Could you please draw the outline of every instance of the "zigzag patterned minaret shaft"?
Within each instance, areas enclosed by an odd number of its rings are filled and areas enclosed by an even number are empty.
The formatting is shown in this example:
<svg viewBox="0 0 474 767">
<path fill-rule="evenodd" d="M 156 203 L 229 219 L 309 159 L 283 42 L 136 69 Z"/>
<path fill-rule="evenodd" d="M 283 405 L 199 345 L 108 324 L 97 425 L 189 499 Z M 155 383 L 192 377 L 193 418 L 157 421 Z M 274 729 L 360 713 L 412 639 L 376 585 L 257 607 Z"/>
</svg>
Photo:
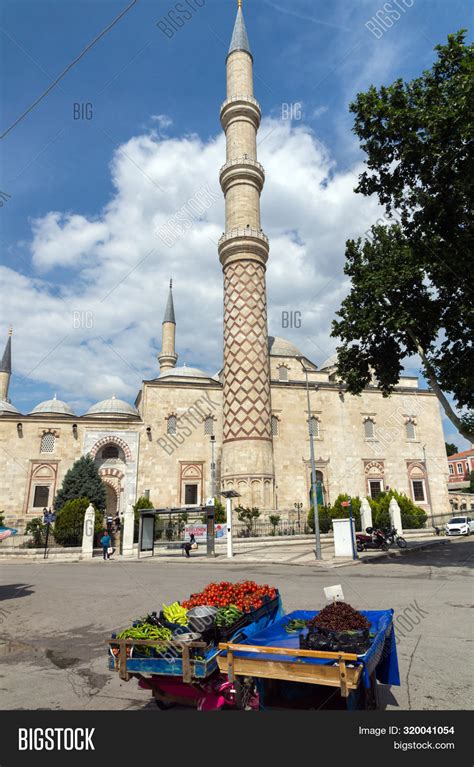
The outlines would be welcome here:
<svg viewBox="0 0 474 767">
<path fill-rule="evenodd" d="M 226 488 L 233 487 L 246 496 L 239 502 L 268 507 L 273 506 L 273 465 L 271 423 L 271 411 L 265 273 L 269 250 L 268 238 L 262 232 L 260 218 L 260 195 L 264 182 L 264 169 L 257 161 L 256 139 L 261 117 L 260 107 L 253 95 L 253 64 L 240 2 L 227 61 L 227 98 L 221 109 L 221 123 L 226 135 L 227 162 L 220 170 L 220 183 L 225 196 L 226 230 L 219 243 L 219 255 L 224 275 L 224 308 L 223 451 L 221 477 Z"/>
</svg>

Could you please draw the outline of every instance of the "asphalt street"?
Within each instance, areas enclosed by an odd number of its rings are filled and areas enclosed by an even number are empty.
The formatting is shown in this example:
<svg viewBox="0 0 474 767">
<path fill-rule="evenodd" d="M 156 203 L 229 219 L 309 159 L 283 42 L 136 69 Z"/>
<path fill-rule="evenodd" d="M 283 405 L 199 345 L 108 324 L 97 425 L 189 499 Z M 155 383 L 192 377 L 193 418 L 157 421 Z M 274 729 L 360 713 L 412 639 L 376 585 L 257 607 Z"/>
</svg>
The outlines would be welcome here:
<svg viewBox="0 0 474 767">
<path fill-rule="evenodd" d="M 153 706 L 149 692 L 140 690 L 135 679 L 124 683 L 106 665 L 106 642 L 111 632 L 129 625 L 132 619 L 161 608 L 162 603 L 183 599 L 212 581 L 250 578 L 279 587 L 285 609 L 319 609 L 324 605 L 323 586 L 341 584 L 347 601 L 359 609 L 394 608 L 402 686 L 381 689 L 382 707 L 389 709 L 473 709 L 472 680 L 473 637 L 471 564 L 474 547 L 472 540 L 455 540 L 440 546 L 401 557 L 330 570 L 302 565 L 213 562 L 209 564 L 190 561 L 160 562 L 156 560 L 64 563 L 9 563 L 2 567 L 0 586 L 0 709 L 141 709 Z"/>
</svg>

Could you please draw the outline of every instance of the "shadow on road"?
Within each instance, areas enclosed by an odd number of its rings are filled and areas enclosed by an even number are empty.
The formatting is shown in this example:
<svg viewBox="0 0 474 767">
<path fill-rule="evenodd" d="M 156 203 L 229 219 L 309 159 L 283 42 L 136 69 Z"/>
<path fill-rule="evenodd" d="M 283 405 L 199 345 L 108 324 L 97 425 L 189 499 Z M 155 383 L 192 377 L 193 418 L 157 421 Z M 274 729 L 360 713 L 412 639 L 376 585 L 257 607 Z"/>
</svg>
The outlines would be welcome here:
<svg viewBox="0 0 474 767">
<path fill-rule="evenodd" d="M 34 592 L 33 585 L 19 584 L 14 584 L 0 585 L 0 602 L 4 600 L 14 599 L 32 595 Z"/>
<path fill-rule="evenodd" d="M 423 549 L 398 556 L 368 559 L 364 562 L 372 567 L 390 564 L 402 566 L 407 565 L 412 566 L 451 567 L 467 566 L 470 560 L 472 560 L 474 552 L 474 540 L 467 539 L 455 542 L 448 540 L 444 543 L 431 548 Z"/>
</svg>

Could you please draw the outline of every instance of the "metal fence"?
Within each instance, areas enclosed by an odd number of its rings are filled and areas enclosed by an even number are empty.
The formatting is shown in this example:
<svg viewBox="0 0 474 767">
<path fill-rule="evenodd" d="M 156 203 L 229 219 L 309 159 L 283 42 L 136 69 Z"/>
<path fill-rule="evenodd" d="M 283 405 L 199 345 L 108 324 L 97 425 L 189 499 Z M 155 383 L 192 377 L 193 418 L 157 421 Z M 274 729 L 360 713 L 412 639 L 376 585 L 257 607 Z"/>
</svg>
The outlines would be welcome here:
<svg viewBox="0 0 474 767">
<path fill-rule="evenodd" d="M 269 522 L 255 522 L 250 526 L 244 523 L 238 522 L 233 524 L 233 532 L 235 537 L 240 538 L 279 536 L 287 536 L 309 534 L 313 533 L 311 529 L 304 520 L 289 522 L 280 521 L 274 525 Z"/>
</svg>

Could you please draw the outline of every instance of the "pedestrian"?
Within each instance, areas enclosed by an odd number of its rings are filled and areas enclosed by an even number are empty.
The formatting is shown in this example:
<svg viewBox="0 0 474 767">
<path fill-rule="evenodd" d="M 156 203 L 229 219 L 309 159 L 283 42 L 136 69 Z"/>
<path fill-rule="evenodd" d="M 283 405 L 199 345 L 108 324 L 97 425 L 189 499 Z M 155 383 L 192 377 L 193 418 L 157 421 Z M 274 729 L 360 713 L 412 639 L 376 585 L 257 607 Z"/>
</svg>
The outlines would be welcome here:
<svg viewBox="0 0 474 767">
<path fill-rule="evenodd" d="M 185 553 L 187 558 L 191 557 L 189 553 L 192 548 L 197 548 L 197 544 L 195 540 L 195 536 L 192 532 L 189 538 L 191 539 L 183 544 L 183 549 Z"/>
<path fill-rule="evenodd" d="M 111 537 L 107 530 L 104 530 L 102 536 L 100 540 L 103 550 L 103 559 L 106 560 L 110 559 L 110 555 L 112 552 L 112 548 L 111 543 L 112 545 Z"/>
</svg>

